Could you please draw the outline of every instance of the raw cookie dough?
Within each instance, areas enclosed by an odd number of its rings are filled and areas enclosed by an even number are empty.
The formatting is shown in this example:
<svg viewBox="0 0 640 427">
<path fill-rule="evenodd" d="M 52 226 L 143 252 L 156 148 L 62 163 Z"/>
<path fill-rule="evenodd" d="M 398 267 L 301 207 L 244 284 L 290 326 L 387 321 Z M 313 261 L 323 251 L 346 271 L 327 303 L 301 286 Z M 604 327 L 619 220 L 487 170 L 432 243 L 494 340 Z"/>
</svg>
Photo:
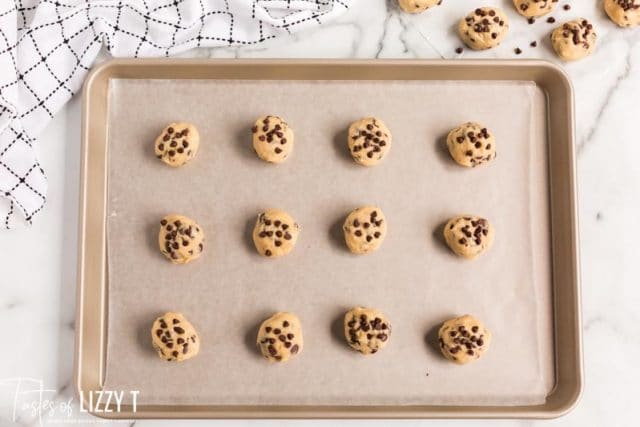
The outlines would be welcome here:
<svg viewBox="0 0 640 427">
<path fill-rule="evenodd" d="M 621 27 L 628 27 L 640 25 L 640 0 L 604 0 L 604 10 L 612 21 Z"/>
<path fill-rule="evenodd" d="M 267 257 L 276 258 L 287 254 L 292 251 L 295 245 L 300 231 L 300 227 L 291 216 L 284 211 L 279 209 L 269 209 L 259 214 L 253 232 L 253 240 L 258 253 Z"/>
<path fill-rule="evenodd" d="M 374 354 L 380 350 L 388 343 L 391 333 L 391 324 L 383 313 L 375 309 L 359 307 L 354 307 L 345 314 L 344 323 L 344 329 L 345 337 L 349 345 L 354 349 L 365 355 Z"/>
<path fill-rule="evenodd" d="M 181 362 L 197 355 L 199 351 L 200 339 L 194 327 L 185 318 L 181 313 L 173 312 L 167 312 L 162 316 L 157 318 L 153 323 L 151 330 L 152 344 L 159 356 L 165 360 Z"/>
<path fill-rule="evenodd" d="M 199 225 L 193 220 L 187 217 L 175 214 L 171 214 L 163 218 L 160 223 L 161 225 L 158 238 L 159 246 L 162 253 L 174 264 L 185 264 L 198 258 L 201 254 L 203 250 L 204 234 Z"/>
<path fill-rule="evenodd" d="M 494 239 L 494 228 L 486 219 L 470 215 L 463 215 L 450 219 L 444 227 L 444 237 L 450 249 L 458 255 L 468 259 L 473 259 L 491 247 Z"/>
<path fill-rule="evenodd" d="M 434 6 L 442 4 L 442 0 L 398 0 L 399 8 L 405 12 L 414 14 L 423 12 L 428 9 Z"/>
<path fill-rule="evenodd" d="M 451 156 L 458 164 L 467 167 L 473 167 L 489 161 L 496 157 L 496 145 L 494 135 L 487 128 L 480 124 L 475 122 L 467 122 L 450 131 L 447 137 L 446 143 Z"/>
<path fill-rule="evenodd" d="M 300 319 L 295 314 L 287 312 L 278 312 L 263 322 L 259 329 L 257 339 L 257 344 L 263 356 L 270 362 L 284 362 L 302 352 L 303 348 L 303 339 Z"/>
<path fill-rule="evenodd" d="M 371 117 L 367 117 L 352 123 L 349 128 L 348 133 L 348 148 L 354 160 L 358 163 L 365 166 L 372 166 L 378 164 L 385 156 L 388 152 L 390 148 L 392 140 L 391 132 L 381 120 Z"/>
<path fill-rule="evenodd" d="M 375 206 L 363 206 L 352 211 L 347 217 L 344 223 L 343 227 L 346 244 L 351 252 L 357 254 L 363 254 L 375 251 L 380 247 L 386 235 L 387 229 L 386 219 L 381 209 Z"/>
<path fill-rule="evenodd" d="M 294 135 L 293 131 L 283 119 L 277 116 L 266 116 L 258 119 L 252 128 L 253 139 L 253 147 L 257 155 L 263 160 L 273 163 L 281 163 L 290 155 L 293 149 L 294 141 Z"/>
<path fill-rule="evenodd" d="M 459 364 L 465 364 L 480 358 L 489 348 L 491 341 L 491 334 L 479 320 L 470 315 L 464 315 L 444 322 L 439 331 L 439 346 L 444 356 L 448 359 Z"/>
<path fill-rule="evenodd" d="M 506 37 L 509 27 L 508 19 L 501 9 L 489 7 L 482 7 L 476 9 L 460 20 L 458 28 L 458 32 L 461 39 L 467 46 L 475 50 L 481 50 L 493 48 L 499 44 Z"/>
<path fill-rule="evenodd" d="M 569 21 L 563 24 L 554 30 L 551 35 L 551 39 L 552 47 L 560 58 L 566 61 L 578 60 L 587 56 L 594 50 L 597 37 L 590 22 L 585 19 L 580 18 L 575 20 Z"/>
<path fill-rule="evenodd" d="M 168 125 L 157 138 L 155 142 L 155 156 L 170 166 L 177 167 L 184 165 L 196 155 L 199 145 L 200 139 L 198 131 L 194 125 L 186 122 L 176 122 Z"/>
<path fill-rule="evenodd" d="M 513 0 L 513 3 L 518 13 L 523 16 L 528 18 L 533 17 L 539 17 L 547 14 L 553 10 L 558 2 L 558 0 Z"/>
</svg>

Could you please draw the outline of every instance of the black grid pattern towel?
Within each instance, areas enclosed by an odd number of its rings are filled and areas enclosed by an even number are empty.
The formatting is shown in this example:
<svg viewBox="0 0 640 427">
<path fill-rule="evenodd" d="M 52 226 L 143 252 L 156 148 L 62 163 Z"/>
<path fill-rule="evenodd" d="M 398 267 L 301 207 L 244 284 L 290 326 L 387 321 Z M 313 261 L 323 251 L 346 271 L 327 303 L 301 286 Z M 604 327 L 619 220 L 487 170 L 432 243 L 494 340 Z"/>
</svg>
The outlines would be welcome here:
<svg viewBox="0 0 640 427">
<path fill-rule="evenodd" d="M 138 57 L 169 56 L 196 47 L 251 45 L 327 21 L 345 12 L 352 0 L 0 0 L 0 228 L 11 228 L 21 224 L 29 224 L 45 204 L 47 184 L 45 176 L 34 151 L 35 138 L 53 116 L 80 88 L 102 45 L 115 57 Z"/>
</svg>

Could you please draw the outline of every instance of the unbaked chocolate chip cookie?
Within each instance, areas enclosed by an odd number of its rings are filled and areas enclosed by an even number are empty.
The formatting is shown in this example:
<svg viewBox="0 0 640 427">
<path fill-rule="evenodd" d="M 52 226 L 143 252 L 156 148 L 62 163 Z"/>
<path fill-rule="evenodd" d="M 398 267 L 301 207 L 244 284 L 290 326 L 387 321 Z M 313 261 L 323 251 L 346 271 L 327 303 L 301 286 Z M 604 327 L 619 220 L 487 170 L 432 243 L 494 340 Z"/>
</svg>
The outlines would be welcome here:
<svg viewBox="0 0 640 427">
<path fill-rule="evenodd" d="M 378 164 L 385 156 L 389 151 L 392 141 L 391 132 L 382 121 L 376 118 L 370 117 L 353 122 L 350 126 L 348 133 L 348 148 L 354 160 L 358 163 L 365 166 L 372 166 Z"/>
<path fill-rule="evenodd" d="M 152 344 L 159 356 L 165 360 L 181 362 L 197 355 L 199 351 L 200 339 L 194 327 L 181 313 L 173 312 L 168 312 L 157 318 L 153 323 L 151 330 Z"/>
<path fill-rule="evenodd" d="M 470 215 L 463 215 L 450 219 L 444 227 L 444 236 L 447 243 L 451 250 L 458 255 L 468 259 L 475 258 L 491 247 L 494 239 L 494 228 L 486 219 Z"/>
<path fill-rule="evenodd" d="M 200 138 L 196 127 L 192 124 L 184 122 L 176 122 L 169 125 L 165 128 L 155 141 L 155 156 L 170 166 L 177 167 L 184 165 L 195 156 L 199 147 Z"/>
<path fill-rule="evenodd" d="M 278 312 L 263 322 L 259 329 L 257 339 L 257 344 L 263 356 L 270 362 L 284 362 L 301 353 L 303 349 L 303 340 L 301 324 L 300 320 L 295 314 L 287 312 Z"/>
<path fill-rule="evenodd" d="M 345 337 L 349 345 L 357 351 L 365 355 L 374 354 L 383 348 L 389 341 L 391 333 L 391 324 L 383 313 L 376 309 L 359 307 L 354 307 L 345 314 L 344 323 L 344 329 Z"/>
<path fill-rule="evenodd" d="M 640 0 L 604 0 L 604 10 L 611 20 L 620 27 L 631 27 L 640 25 Z"/>
<path fill-rule="evenodd" d="M 572 61 L 581 59 L 587 56 L 594 50 L 597 37 L 593 29 L 593 25 L 585 19 L 580 18 L 575 20 L 569 21 L 563 24 L 554 30 L 551 35 L 551 40 L 552 46 L 558 56 L 565 61 Z"/>
<path fill-rule="evenodd" d="M 276 258 L 287 254 L 293 250 L 300 232 L 300 227 L 290 215 L 284 211 L 279 209 L 269 209 L 259 214 L 253 232 L 253 240 L 258 253 L 267 257 L 271 257 Z"/>
<path fill-rule="evenodd" d="M 204 234 L 200 226 L 193 220 L 187 217 L 175 214 L 171 214 L 163 218 L 160 223 L 161 225 L 158 238 L 159 246 L 162 253 L 174 264 L 185 264 L 198 258 L 201 254 L 203 250 L 204 238 Z"/>
<path fill-rule="evenodd" d="M 474 167 L 491 160 L 496 157 L 496 145 L 494 135 L 487 128 L 480 124 L 475 122 L 467 122 L 450 131 L 446 139 L 447 146 L 452 158 L 459 164 L 466 167 Z"/>
<path fill-rule="evenodd" d="M 343 228 L 346 244 L 351 252 L 357 254 L 363 254 L 372 252 L 378 249 L 381 245 L 386 235 L 387 229 L 386 219 L 381 209 L 375 206 L 363 206 L 352 211 L 347 217 L 344 223 Z"/>
<path fill-rule="evenodd" d="M 293 131 L 283 119 L 277 116 L 266 116 L 258 119 L 252 128 L 253 139 L 253 146 L 256 153 L 262 160 L 273 163 L 281 163 L 292 153 L 294 142 L 294 135 Z"/>
<path fill-rule="evenodd" d="M 398 0 L 399 8 L 405 12 L 414 14 L 423 12 L 429 8 L 441 4 L 443 0 Z"/>
<path fill-rule="evenodd" d="M 467 46 L 475 50 L 483 50 L 492 48 L 496 46 L 506 37 L 509 27 L 509 23 L 507 18 L 503 11 L 497 8 L 486 7 L 482 7 L 476 9 L 460 20 L 458 28 L 458 32 L 461 39 Z"/>
<path fill-rule="evenodd" d="M 464 315 L 444 322 L 439 331 L 439 345 L 443 355 L 448 359 L 459 364 L 465 364 L 480 358 L 489 348 L 491 341 L 491 334 L 479 320 L 470 315 Z"/>
<path fill-rule="evenodd" d="M 514 7 L 519 14 L 525 17 L 530 18 L 535 17 L 539 17 L 549 13 L 553 10 L 558 2 L 558 0 L 513 0 Z"/>
</svg>

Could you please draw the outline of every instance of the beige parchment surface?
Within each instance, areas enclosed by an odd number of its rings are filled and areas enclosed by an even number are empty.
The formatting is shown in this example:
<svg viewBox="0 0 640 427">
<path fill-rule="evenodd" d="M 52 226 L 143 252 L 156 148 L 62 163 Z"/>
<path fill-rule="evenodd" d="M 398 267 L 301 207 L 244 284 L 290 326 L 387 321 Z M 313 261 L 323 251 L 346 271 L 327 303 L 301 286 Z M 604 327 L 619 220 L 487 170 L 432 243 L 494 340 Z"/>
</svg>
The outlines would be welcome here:
<svg viewBox="0 0 640 427">
<path fill-rule="evenodd" d="M 138 404 L 239 404 L 390 405 L 394 404 L 507 405 L 542 403 L 554 380 L 545 100 L 543 92 L 532 83 L 501 82 L 121 80 L 112 80 L 109 92 L 108 317 L 106 389 L 139 390 Z M 448 317 L 470 313 L 483 320 L 494 336 L 490 351 L 478 362 L 461 367 L 444 360 L 437 348 L 437 328 Z M 183 312 L 198 329 L 202 342 L 200 356 L 181 364 L 164 363 L 153 352 L 148 329 L 156 316 L 170 310 Z M 287 364 L 269 365 L 255 350 L 256 327 L 271 313 L 284 310 L 296 312 L 303 322 L 305 352 Z M 343 312 L 355 305 L 373 306 L 387 313 L 394 328 L 388 347 L 368 359 L 348 349 L 341 334 Z M 206 249 L 200 260 L 185 266 L 170 265 L 157 249 L 158 222 L 167 213 L 180 213 L 198 220 L 206 235 Z M 303 226 L 295 251 L 281 260 L 258 257 L 249 236 L 258 211 L 270 207 L 284 208 Z M 449 129 L 467 120 L 481 121 L 496 134 L 498 158 L 493 163 L 471 170 L 457 166 L 448 156 L 443 140 Z M 490 219 L 497 231 L 493 249 L 480 258 L 469 262 L 451 254 L 440 237 L 442 224 L 452 215 L 474 213 Z M 381 250 L 366 256 L 351 255 L 345 248 L 340 227 L 348 211 L 365 203 L 381 206 L 388 220 L 389 232 Z M 367 115 L 381 118 L 393 132 L 393 145 L 384 163 L 370 169 L 354 164 L 346 150 L 346 130 L 350 122 Z M 279 114 L 295 129 L 296 147 L 290 160 L 278 166 L 259 161 L 251 149 L 250 128 L 257 116 Z M 153 157 L 153 140 L 169 121 L 192 121 L 201 133 L 200 151 L 190 165 L 172 170 Z"/>
</svg>

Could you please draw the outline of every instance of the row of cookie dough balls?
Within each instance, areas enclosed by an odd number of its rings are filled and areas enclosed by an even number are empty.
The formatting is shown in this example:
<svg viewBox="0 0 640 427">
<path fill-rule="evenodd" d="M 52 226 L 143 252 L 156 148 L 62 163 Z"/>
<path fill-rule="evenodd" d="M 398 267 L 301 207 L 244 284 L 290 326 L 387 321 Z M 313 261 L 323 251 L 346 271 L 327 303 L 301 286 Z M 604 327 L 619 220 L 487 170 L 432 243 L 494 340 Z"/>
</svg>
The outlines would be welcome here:
<svg viewBox="0 0 640 427">
<path fill-rule="evenodd" d="M 367 117 L 352 123 L 349 128 L 347 146 L 355 162 L 364 166 L 373 166 L 379 163 L 391 149 L 392 137 L 389 129 L 379 118 Z M 447 137 L 447 145 L 452 158 L 462 166 L 473 167 L 490 160 L 496 157 L 495 138 L 483 125 L 475 122 L 467 122 L 452 130 Z M 294 130 L 279 116 L 266 116 L 259 119 L 252 128 L 254 150 L 260 158 L 268 162 L 281 163 L 293 152 Z M 182 122 L 168 124 L 154 142 L 156 157 L 172 167 L 178 167 L 187 163 L 196 155 L 200 142 L 199 132 L 193 124 Z"/>
<path fill-rule="evenodd" d="M 509 22 L 503 11 L 498 8 L 488 7 L 479 7 L 461 19 L 458 26 L 458 33 L 462 41 L 469 47 L 475 50 L 483 50 L 497 46 L 507 35 L 509 27 Z M 575 60 L 583 58 L 591 53 L 595 47 L 597 37 L 592 24 L 586 19 L 580 18 L 563 23 L 551 33 L 551 40 L 553 48 L 560 58 L 567 61 Z M 640 25 L 640 0 L 603 0 L 603 6 L 604 10 L 610 19 L 620 27 L 632 27 Z M 531 20 L 546 15 L 553 11 L 559 0 L 513 0 L 514 9 L 521 15 Z M 442 4 L 442 0 L 398 0 L 399 6 L 403 11 L 410 13 L 420 13 L 434 6 Z"/>
<path fill-rule="evenodd" d="M 447 359 L 459 364 L 465 364 L 480 358 L 489 348 L 491 341 L 491 334 L 481 321 L 470 315 L 465 315 L 445 321 L 440 328 L 438 340 L 440 350 Z M 180 313 L 168 312 L 154 320 L 151 330 L 152 345 L 160 357 L 167 361 L 181 362 L 196 356 L 200 350 L 201 340 L 194 326 Z M 288 312 L 279 312 L 262 322 L 257 333 L 256 344 L 263 357 L 270 362 L 285 362 L 302 353 L 304 343 L 300 319 L 295 314 Z M 353 349 L 364 355 L 372 355 L 383 349 L 390 341 L 392 329 L 390 321 L 381 311 L 373 308 L 354 307 L 344 315 L 344 335 L 346 343 Z"/>
<path fill-rule="evenodd" d="M 204 231 L 194 220 L 182 215 L 171 214 L 161 219 L 158 240 L 160 250 L 165 257 L 174 264 L 185 264 L 198 258 L 204 250 Z M 297 222 L 285 211 L 278 209 L 269 209 L 259 214 L 252 235 L 254 244 L 258 254 L 271 258 L 277 258 L 286 255 L 292 251 L 297 241 L 301 228 Z M 363 206 L 352 211 L 346 218 L 343 225 L 344 236 L 346 245 L 351 252 L 357 254 L 365 254 L 373 252 L 380 248 L 387 234 L 387 221 L 381 209 L 375 206 Z M 468 259 L 473 259 L 491 247 L 494 239 L 494 229 L 487 219 L 471 215 L 462 215 L 450 219 L 445 226 L 443 232 L 446 243 L 453 252 Z"/>
</svg>

